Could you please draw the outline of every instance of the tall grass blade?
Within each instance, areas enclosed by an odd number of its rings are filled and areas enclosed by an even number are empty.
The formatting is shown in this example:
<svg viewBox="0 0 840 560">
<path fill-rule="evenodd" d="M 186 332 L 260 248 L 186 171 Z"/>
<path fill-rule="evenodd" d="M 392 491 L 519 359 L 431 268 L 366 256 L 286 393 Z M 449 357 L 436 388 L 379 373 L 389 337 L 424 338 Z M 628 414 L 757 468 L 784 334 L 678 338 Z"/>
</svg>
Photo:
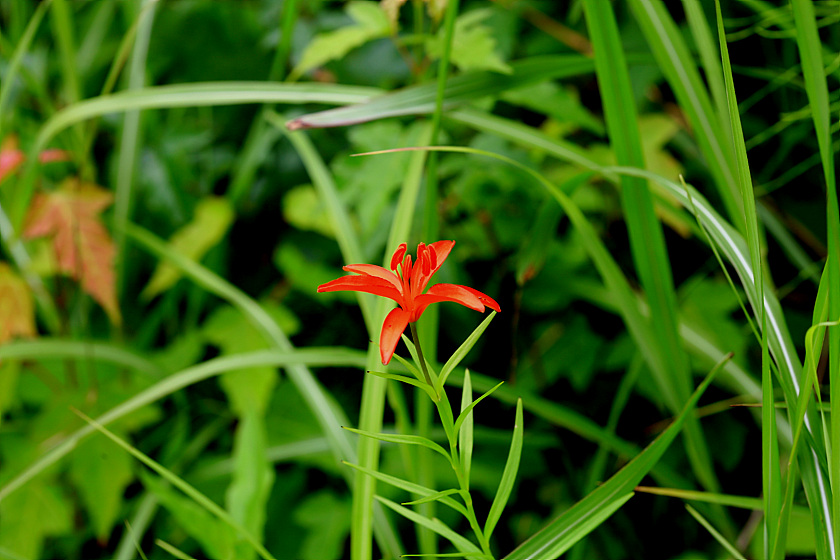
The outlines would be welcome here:
<svg viewBox="0 0 840 560">
<path fill-rule="evenodd" d="M 831 127 L 831 110 L 829 102 L 829 92 L 823 62 L 822 52 L 813 3 L 806 0 L 791 0 L 796 32 L 796 39 L 799 50 L 809 106 L 816 131 L 827 193 L 827 214 L 828 258 L 826 264 L 829 288 L 829 318 L 833 321 L 840 320 L 840 241 L 840 210 L 838 198 Z M 828 365 L 831 406 L 830 433 L 831 451 L 828 463 L 833 485 L 831 517 L 822 514 L 825 525 L 831 520 L 831 528 L 826 532 L 832 559 L 840 556 L 840 491 L 837 487 L 840 470 L 840 411 L 837 407 L 840 402 L 840 330 L 834 328 L 829 331 L 829 358 Z"/>
<path fill-rule="evenodd" d="M 616 474 L 508 555 L 505 560 L 524 560 L 536 558 L 543 560 L 550 560 L 559 556 L 609 517 L 605 512 L 613 512 L 631 497 L 634 488 L 659 460 L 679 432 L 686 417 L 693 413 L 693 409 L 723 363 L 722 361 L 710 372 L 694 392 L 681 413 L 662 434 Z"/>
<path fill-rule="evenodd" d="M 762 484 L 764 503 L 764 558 L 774 558 L 782 504 L 781 474 L 775 418 L 773 383 L 770 368 L 769 348 L 764 298 L 764 277 L 757 215 L 745 144 L 732 72 L 719 0 L 715 0 L 724 81 L 726 89 L 732 141 L 734 147 L 736 176 L 744 217 L 743 230 L 746 234 L 753 273 L 753 280 L 758 301 L 756 312 L 757 322 L 761 327 L 761 361 L 763 401 L 762 414 Z"/>
<path fill-rule="evenodd" d="M 622 176 L 620 180 L 622 204 L 629 234 L 632 256 L 649 304 L 655 356 L 659 364 L 650 367 L 669 408 L 676 414 L 691 393 L 691 374 L 687 357 L 681 346 L 677 326 L 677 308 L 671 271 L 662 230 L 654 209 L 653 200 L 645 180 L 637 177 Z M 619 165 L 644 168 L 645 164 L 634 98 L 618 27 L 610 3 L 602 0 L 585 0 L 583 4 L 595 56 L 596 71 L 611 144 Z M 705 488 L 716 492 L 719 487 L 699 422 L 691 417 L 685 424 L 686 448 L 693 470 Z"/>
<path fill-rule="evenodd" d="M 694 62 L 694 58 L 684 41 L 682 35 L 662 2 L 655 0 L 630 0 L 630 6 L 661 70 L 666 78 L 690 124 L 699 147 L 705 158 L 727 212 L 731 219 L 737 222 L 742 210 L 737 202 L 737 186 L 731 145 L 716 113 Z"/>
</svg>

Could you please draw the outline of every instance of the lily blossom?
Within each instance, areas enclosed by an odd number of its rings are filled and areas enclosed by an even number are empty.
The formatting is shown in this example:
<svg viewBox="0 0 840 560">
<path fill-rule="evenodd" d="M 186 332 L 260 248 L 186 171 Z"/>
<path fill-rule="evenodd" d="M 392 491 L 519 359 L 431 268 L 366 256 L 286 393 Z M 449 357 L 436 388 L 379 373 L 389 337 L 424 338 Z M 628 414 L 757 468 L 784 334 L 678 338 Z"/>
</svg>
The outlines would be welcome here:
<svg viewBox="0 0 840 560">
<path fill-rule="evenodd" d="M 499 304 L 487 295 L 470 287 L 451 284 L 436 284 L 426 289 L 431 278 L 440 268 L 454 245 L 454 241 L 443 240 L 427 245 L 423 243 L 418 244 L 416 262 L 412 263 L 412 255 L 406 255 L 407 243 L 401 243 L 390 260 L 390 271 L 382 267 L 369 264 L 357 264 L 344 266 L 342 270 L 357 273 L 357 276 L 345 276 L 318 286 L 317 292 L 346 291 L 358 291 L 386 297 L 395 301 L 399 306 L 391 311 L 385 319 L 380 336 L 380 351 L 382 364 L 389 364 L 401 335 L 409 323 L 417 321 L 429 304 L 445 301 L 451 301 L 480 312 L 485 312 L 485 306 L 500 312 Z"/>
</svg>

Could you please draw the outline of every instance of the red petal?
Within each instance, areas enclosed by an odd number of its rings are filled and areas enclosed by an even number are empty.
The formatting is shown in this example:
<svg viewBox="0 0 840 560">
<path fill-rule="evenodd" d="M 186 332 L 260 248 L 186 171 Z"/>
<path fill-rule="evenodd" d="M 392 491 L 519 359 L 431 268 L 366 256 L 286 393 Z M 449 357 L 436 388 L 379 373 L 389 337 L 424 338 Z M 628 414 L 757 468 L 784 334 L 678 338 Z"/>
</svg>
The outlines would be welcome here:
<svg viewBox="0 0 840 560">
<path fill-rule="evenodd" d="M 471 309 L 481 312 L 485 311 L 485 306 L 475 294 L 464 286 L 449 284 L 436 284 L 430 288 L 427 293 L 419 296 L 414 299 L 415 305 L 411 320 L 416 321 L 421 315 L 427 306 L 433 303 L 444 301 L 451 301 L 465 306 Z"/>
<path fill-rule="evenodd" d="M 459 286 L 469 291 L 474 295 L 486 306 L 496 311 L 497 312 L 501 312 L 500 306 L 496 301 L 485 294 L 479 291 L 467 286 Z"/>
<path fill-rule="evenodd" d="M 407 244 L 402 242 L 394 253 L 391 260 L 390 266 L 391 270 L 396 270 L 398 265 L 402 262 L 403 257 L 407 250 Z"/>
<path fill-rule="evenodd" d="M 394 353 L 399 340 L 409 321 L 409 313 L 400 308 L 394 308 L 386 317 L 382 329 L 380 339 L 380 350 L 382 363 L 387 365 L 390 361 Z"/>
<path fill-rule="evenodd" d="M 432 270 L 431 274 L 434 274 L 442 265 L 451 251 L 456 241 L 446 240 L 442 240 L 431 244 L 430 243 L 429 248 L 433 249 L 435 253 L 435 262 L 432 263 Z"/>
<path fill-rule="evenodd" d="M 370 276 L 345 276 L 318 286 L 317 292 L 348 291 L 358 291 L 386 297 L 392 299 L 402 305 L 403 299 L 401 292 L 394 288 L 392 284 L 382 279 Z"/>
<path fill-rule="evenodd" d="M 344 271 L 353 272 L 367 276 L 377 277 L 387 281 L 393 285 L 397 290 L 401 290 L 401 285 L 398 277 L 394 273 L 376 265 L 366 264 L 357 264 L 353 265 L 348 265 L 343 267 Z"/>
</svg>

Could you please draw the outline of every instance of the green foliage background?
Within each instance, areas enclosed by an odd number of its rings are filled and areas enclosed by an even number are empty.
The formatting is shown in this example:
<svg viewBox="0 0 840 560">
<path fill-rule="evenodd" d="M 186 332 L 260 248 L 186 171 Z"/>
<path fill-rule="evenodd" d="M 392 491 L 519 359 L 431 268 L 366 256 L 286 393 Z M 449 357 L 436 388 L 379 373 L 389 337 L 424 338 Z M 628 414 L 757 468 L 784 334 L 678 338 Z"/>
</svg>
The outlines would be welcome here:
<svg viewBox="0 0 840 560">
<path fill-rule="evenodd" d="M 494 297 L 503 309 L 449 380 L 450 401 L 458 401 L 468 366 L 475 395 L 507 382 L 476 408 L 470 483 L 477 511 L 488 515 L 508 457 L 517 398 L 524 406 L 524 448 L 513 493 L 491 540 L 495 557 L 524 558 L 836 558 L 840 553 L 840 416 L 830 414 L 834 395 L 840 398 L 840 332 L 823 322 L 840 321 L 840 224 L 834 168 L 838 67 L 837 2 L 730 0 L 715 2 L 635 0 L 387 2 L 144 0 L 0 0 L 0 140 L 16 137 L 28 160 L 0 185 L 2 257 L 34 294 L 38 335 L 0 344 L 0 559 L 258 558 L 392 558 L 401 553 L 468 553 L 427 522 L 412 523 L 389 507 L 419 497 L 353 470 L 340 460 L 441 491 L 454 485 L 451 468 L 432 453 L 358 438 L 340 426 L 423 435 L 444 442 L 423 393 L 371 376 L 384 304 L 348 293 L 316 294 L 316 286 L 339 276 L 343 263 L 386 263 L 398 243 L 455 239 L 456 246 L 435 281 L 469 285 Z M 103 186 L 115 195 L 105 219 L 117 252 L 114 264 L 122 324 L 116 325 L 76 282 L 49 269 L 47 244 L 19 238 L 34 192 L 49 192 L 71 175 Z M 445 304 L 420 321 L 427 360 L 444 363 L 483 319 L 466 308 Z M 120 448 L 73 410 L 92 418 L 204 495 L 203 503 Z M 470 527 L 450 508 L 430 503 L 406 507 L 465 536 Z M 67 150 L 71 161 L 40 166 L 36 155 L 48 147 Z M 365 152 L 432 145 L 456 148 L 352 157 Z M 709 371 L 723 363 L 707 392 L 690 397 Z M 0 317 L 10 322 L 8 297 L 0 290 Z"/>
</svg>

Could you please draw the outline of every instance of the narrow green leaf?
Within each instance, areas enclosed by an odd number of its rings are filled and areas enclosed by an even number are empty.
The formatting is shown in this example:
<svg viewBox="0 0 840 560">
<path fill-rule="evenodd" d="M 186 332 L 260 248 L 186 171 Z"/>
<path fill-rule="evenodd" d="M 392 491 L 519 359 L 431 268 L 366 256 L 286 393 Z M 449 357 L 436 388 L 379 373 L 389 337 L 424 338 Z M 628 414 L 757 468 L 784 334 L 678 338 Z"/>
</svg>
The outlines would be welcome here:
<svg viewBox="0 0 840 560">
<path fill-rule="evenodd" d="M 416 500 L 408 502 L 402 502 L 402 505 L 417 505 L 433 501 L 437 501 L 444 497 L 449 496 L 453 494 L 458 494 L 462 491 L 458 489 L 450 489 L 441 491 L 426 497 Z"/>
<path fill-rule="evenodd" d="M 490 313 L 482 322 L 453 353 L 442 368 L 435 384 L 436 389 L 438 393 L 442 393 L 447 378 L 451 373 L 469 352 L 480 338 L 496 314 L 495 310 Z"/>
<path fill-rule="evenodd" d="M 472 403 L 472 386 L 469 369 L 466 369 L 464 377 L 460 407 L 460 413 L 454 424 L 453 432 L 457 434 L 460 461 L 464 474 L 464 478 L 469 485 L 473 448 L 473 434 L 474 418 L 472 414 L 472 410 L 477 403 L 482 397 Z"/>
<path fill-rule="evenodd" d="M 746 558 L 730 543 L 698 512 L 688 504 L 685 505 L 687 511 L 713 536 L 718 543 L 726 549 L 728 553 L 738 560 L 746 560 Z"/>
<path fill-rule="evenodd" d="M 763 409 L 762 407 L 762 476 L 765 520 L 764 543 L 765 558 L 774 558 L 776 554 L 774 549 L 781 511 L 782 496 L 777 431 L 775 420 L 773 386 L 770 368 L 769 346 L 764 298 L 764 279 L 758 222 L 746 149 L 733 79 L 720 4 L 720 0 L 715 2 L 724 81 L 727 96 L 732 142 L 734 147 L 736 177 L 744 219 L 743 230 L 746 234 L 754 277 L 753 278 L 758 301 L 756 308 L 757 322 L 761 327 Z"/>
<path fill-rule="evenodd" d="M 415 523 L 423 526 L 431 530 L 450 541 L 455 547 L 461 551 L 466 558 L 487 558 L 477 546 L 458 533 L 454 531 L 438 519 L 429 519 L 415 512 L 381 496 L 376 496 L 377 500 L 401 515 Z"/>
<path fill-rule="evenodd" d="M 622 205 L 629 235 L 633 261 L 649 304 L 653 355 L 657 362 L 650 364 L 653 375 L 668 407 L 676 414 L 691 393 L 691 373 L 686 353 L 681 346 L 678 332 L 677 306 L 671 270 L 662 229 L 654 209 L 653 198 L 645 181 L 637 177 L 622 176 L 620 180 Z M 596 71 L 611 144 L 619 165 L 631 167 L 646 168 L 634 97 L 617 23 L 610 3 L 599 0 L 585 0 L 583 4 L 595 56 Z M 692 468 L 701 482 L 708 490 L 716 491 L 719 487 L 698 419 L 690 418 L 686 423 L 686 449 Z"/>
<path fill-rule="evenodd" d="M 797 40 L 810 110 L 815 126 L 827 193 L 827 233 L 829 258 L 826 263 L 829 287 L 829 319 L 834 320 L 840 319 L 840 257 L 840 204 L 838 200 L 835 165 L 835 151 L 832 144 L 831 109 L 829 92 L 823 60 L 823 51 L 813 3 L 806 0 L 791 0 Z M 830 418 L 830 455 L 827 461 L 835 483 L 840 467 L 840 412 L 836 408 L 840 402 L 840 328 L 829 331 L 828 369 L 830 398 L 833 412 Z M 835 487 L 832 493 L 831 516 L 821 510 L 815 517 L 815 531 L 822 530 L 821 523 L 827 529 L 823 533 L 827 539 L 818 538 L 818 556 L 837 558 L 840 554 L 840 491 Z"/>
<path fill-rule="evenodd" d="M 448 453 L 438 444 L 424 437 L 412 435 L 392 434 L 376 433 L 347 427 L 343 427 L 345 430 L 378 440 L 393 443 L 397 443 L 413 445 L 419 445 L 436 451 L 449 460 L 451 459 Z"/>
<path fill-rule="evenodd" d="M 486 520 L 483 532 L 486 539 L 489 540 L 498 522 L 510 496 L 514 485 L 520 462 L 523 444 L 524 434 L 522 400 L 518 399 L 516 409 L 515 424 L 509 454 L 501 480 Z"/>
<path fill-rule="evenodd" d="M 455 422 L 454 427 L 455 431 L 459 431 L 462 423 L 464 424 L 468 421 L 471 425 L 473 421 L 471 415 L 472 409 L 481 401 L 490 395 L 503 385 L 504 381 L 497 384 L 487 391 L 474 401 L 470 402 L 466 399 L 472 397 L 463 397 L 461 405 L 462 407 L 461 412 Z M 467 395 L 467 390 L 469 375 L 469 370 L 467 370 L 465 374 L 464 383 L 464 395 Z"/>
<path fill-rule="evenodd" d="M 434 392 L 425 381 L 420 381 L 406 376 L 370 370 L 367 373 L 386 379 L 390 379 L 411 385 L 419 388 L 423 390 L 433 399 L 435 398 Z"/>
<path fill-rule="evenodd" d="M 390 485 L 421 496 L 426 497 L 438 494 L 435 490 L 430 489 L 415 483 L 411 482 L 377 471 L 353 464 L 349 463 L 345 461 L 344 464 L 350 467 L 375 478 Z M 439 498 L 439 501 L 465 516 L 467 516 L 466 508 L 462 504 L 451 498 L 445 496 Z"/>
<path fill-rule="evenodd" d="M 167 542 L 160 539 L 156 539 L 155 544 L 176 558 L 180 560 L 196 560 Z"/>
</svg>

